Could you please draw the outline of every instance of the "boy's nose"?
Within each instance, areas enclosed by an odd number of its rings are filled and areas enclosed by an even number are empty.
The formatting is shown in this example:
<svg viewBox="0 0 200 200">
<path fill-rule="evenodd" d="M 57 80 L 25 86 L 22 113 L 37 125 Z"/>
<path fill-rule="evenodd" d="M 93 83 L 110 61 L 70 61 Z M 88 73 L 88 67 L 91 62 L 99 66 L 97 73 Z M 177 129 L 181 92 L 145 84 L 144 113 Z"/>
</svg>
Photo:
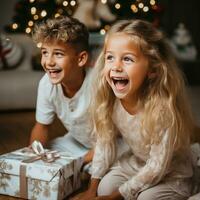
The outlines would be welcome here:
<svg viewBox="0 0 200 200">
<path fill-rule="evenodd" d="M 46 65 L 50 66 L 54 66 L 55 64 L 55 62 L 52 56 L 49 56 L 46 60 Z"/>
</svg>

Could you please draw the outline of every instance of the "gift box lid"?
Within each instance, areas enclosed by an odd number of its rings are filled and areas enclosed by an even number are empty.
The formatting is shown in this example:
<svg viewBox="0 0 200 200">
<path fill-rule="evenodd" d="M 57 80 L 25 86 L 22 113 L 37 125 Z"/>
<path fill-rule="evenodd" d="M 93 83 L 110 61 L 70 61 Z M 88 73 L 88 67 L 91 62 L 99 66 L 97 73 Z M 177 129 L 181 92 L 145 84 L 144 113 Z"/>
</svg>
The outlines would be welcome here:
<svg viewBox="0 0 200 200">
<path fill-rule="evenodd" d="M 69 157 L 70 156 L 65 153 L 59 152 L 60 156 L 59 158 L 58 158 L 54 161 L 50 163 L 46 162 L 41 159 L 34 161 L 30 163 L 24 163 L 23 161 L 34 157 L 37 154 L 31 153 L 29 148 L 22 148 L 24 149 L 17 150 L 6 154 L 0 155 L 0 173 L 4 173 L 19 176 L 20 174 L 20 166 L 22 165 L 26 165 L 26 177 L 32 178 L 33 179 L 37 179 L 45 181 L 49 181 L 54 180 L 59 178 L 61 174 L 66 178 L 70 177 L 73 173 L 73 159 Z"/>
</svg>

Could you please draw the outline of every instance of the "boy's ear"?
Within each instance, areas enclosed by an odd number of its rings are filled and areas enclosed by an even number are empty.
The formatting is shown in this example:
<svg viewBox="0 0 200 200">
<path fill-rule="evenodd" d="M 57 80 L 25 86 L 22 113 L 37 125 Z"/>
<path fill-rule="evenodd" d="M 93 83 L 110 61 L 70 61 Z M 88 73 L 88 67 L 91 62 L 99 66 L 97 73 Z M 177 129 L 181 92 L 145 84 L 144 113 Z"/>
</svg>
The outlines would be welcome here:
<svg viewBox="0 0 200 200">
<path fill-rule="evenodd" d="M 88 59 L 88 52 L 87 51 L 83 51 L 79 53 L 78 60 L 78 66 L 81 67 L 82 67 L 87 63 Z"/>
</svg>

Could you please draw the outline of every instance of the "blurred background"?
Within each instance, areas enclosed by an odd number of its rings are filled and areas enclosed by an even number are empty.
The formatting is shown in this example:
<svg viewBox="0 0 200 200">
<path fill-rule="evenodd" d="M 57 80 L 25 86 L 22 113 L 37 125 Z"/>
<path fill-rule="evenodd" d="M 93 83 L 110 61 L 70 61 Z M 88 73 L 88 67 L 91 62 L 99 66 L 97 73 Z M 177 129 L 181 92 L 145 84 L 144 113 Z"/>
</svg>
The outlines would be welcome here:
<svg viewBox="0 0 200 200">
<path fill-rule="evenodd" d="M 23 40 L 27 42 L 26 36 L 30 36 L 35 23 L 42 21 L 50 17 L 57 17 L 61 15 L 69 15 L 79 19 L 81 21 L 86 24 L 91 34 L 90 43 L 98 48 L 98 45 L 102 43 L 102 38 L 111 25 L 116 21 L 121 19 L 138 18 L 147 20 L 153 23 L 154 26 L 159 28 L 166 33 L 175 55 L 187 78 L 189 84 L 195 85 L 200 83 L 200 63 L 199 59 L 200 55 L 200 41 L 199 37 L 200 33 L 200 1 L 196 0 L 185 1 L 179 0 L 173 1 L 175 0 L 8 0 L 1 0 L 0 5 L 1 16 L 0 21 L 0 34 L 1 32 L 0 43 L 1 54 L 0 61 L 0 69 L 8 69 L 15 68 L 23 59 L 25 52 L 23 52 Z M 33 69 L 41 69 L 39 62 L 39 58 L 33 50 L 30 51 L 31 55 L 28 54 L 32 60 Z M 16 42 L 21 44 L 15 44 L 16 38 L 21 40 Z M 11 46 L 17 50 L 12 52 Z M 24 38 L 21 37 L 23 33 Z"/>
</svg>

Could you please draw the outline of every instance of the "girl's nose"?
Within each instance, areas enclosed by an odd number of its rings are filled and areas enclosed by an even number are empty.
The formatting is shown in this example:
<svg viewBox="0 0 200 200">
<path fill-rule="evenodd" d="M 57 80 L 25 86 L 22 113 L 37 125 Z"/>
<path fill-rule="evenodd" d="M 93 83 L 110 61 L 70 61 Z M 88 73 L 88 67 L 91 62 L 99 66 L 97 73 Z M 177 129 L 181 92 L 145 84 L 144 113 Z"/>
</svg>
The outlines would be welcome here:
<svg viewBox="0 0 200 200">
<path fill-rule="evenodd" d="M 113 66 L 112 69 L 113 71 L 117 71 L 121 72 L 123 70 L 122 63 L 118 61 L 116 61 Z"/>
</svg>

